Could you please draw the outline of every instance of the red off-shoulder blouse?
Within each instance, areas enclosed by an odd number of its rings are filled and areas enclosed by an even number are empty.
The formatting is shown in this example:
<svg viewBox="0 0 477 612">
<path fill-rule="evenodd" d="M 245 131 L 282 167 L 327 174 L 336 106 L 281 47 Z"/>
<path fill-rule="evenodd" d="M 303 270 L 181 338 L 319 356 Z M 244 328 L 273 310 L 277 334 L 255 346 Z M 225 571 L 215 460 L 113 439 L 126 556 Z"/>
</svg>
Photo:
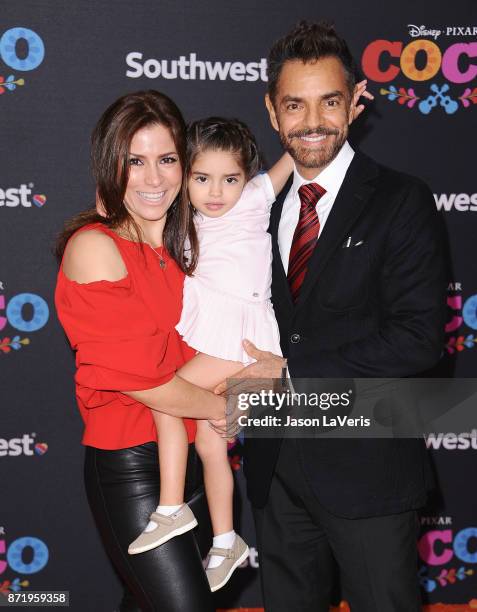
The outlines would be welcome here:
<svg viewBox="0 0 477 612">
<path fill-rule="evenodd" d="M 166 266 L 162 270 L 159 255 L 151 248 L 122 238 L 101 224 L 93 224 L 80 230 L 96 229 L 105 233 L 113 239 L 127 267 L 127 276 L 115 282 L 103 281 L 80 284 L 67 278 L 60 267 L 55 294 L 55 300 L 58 317 L 76 354 L 77 371 L 75 376 L 77 401 L 85 427 L 82 444 L 102 449 L 123 449 L 158 439 L 150 409 L 120 392 L 153 388 L 169 381 L 183 364 L 194 356 L 195 352 L 183 342 L 175 328 L 181 313 L 184 275 L 172 258 L 166 253 L 162 253 Z M 196 428 L 194 420 L 184 419 L 190 441 L 194 440 Z"/>
</svg>

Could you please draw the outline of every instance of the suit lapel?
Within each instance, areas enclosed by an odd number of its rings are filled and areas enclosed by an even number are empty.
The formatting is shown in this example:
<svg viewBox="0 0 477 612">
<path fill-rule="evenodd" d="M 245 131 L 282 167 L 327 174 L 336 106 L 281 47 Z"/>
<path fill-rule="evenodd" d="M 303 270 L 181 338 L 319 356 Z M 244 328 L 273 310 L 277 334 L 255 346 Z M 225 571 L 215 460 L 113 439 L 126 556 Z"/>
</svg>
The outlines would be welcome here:
<svg viewBox="0 0 477 612">
<path fill-rule="evenodd" d="M 272 206 L 272 210 L 270 218 L 270 226 L 269 230 L 271 234 L 272 239 L 273 273 L 280 295 L 273 298 L 287 300 L 291 308 L 294 307 L 289 288 L 287 277 L 283 265 L 278 243 L 278 230 L 284 202 L 293 182 L 293 175 L 292 175 L 278 196 L 275 203 Z"/>
<path fill-rule="evenodd" d="M 305 276 L 296 305 L 297 310 L 305 302 L 311 290 L 319 280 L 320 275 L 336 248 L 340 247 L 349 235 L 350 230 L 368 202 L 374 188 L 371 182 L 377 175 L 378 171 L 377 165 L 370 159 L 357 151 L 350 165 L 344 180 L 335 200 L 331 211 L 308 264 L 308 269 Z"/>
</svg>

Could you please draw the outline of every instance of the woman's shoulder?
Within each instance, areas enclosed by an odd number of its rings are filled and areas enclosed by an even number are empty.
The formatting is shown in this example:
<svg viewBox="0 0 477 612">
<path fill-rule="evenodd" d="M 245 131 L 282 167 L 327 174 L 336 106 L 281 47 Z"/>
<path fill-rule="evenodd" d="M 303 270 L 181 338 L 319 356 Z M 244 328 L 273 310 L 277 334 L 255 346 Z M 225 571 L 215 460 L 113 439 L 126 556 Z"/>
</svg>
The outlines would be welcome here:
<svg viewBox="0 0 477 612">
<path fill-rule="evenodd" d="M 87 226 L 73 235 L 68 242 L 63 258 L 62 267 L 64 274 L 71 280 L 81 283 L 87 283 L 101 280 L 114 281 L 119 280 L 127 274 L 126 267 L 114 239 L 98 225 Z"/>
<path fill-rule="evenodd" d="M 73 246 L 76 248 L 84 248 L 84 246 L 90 246 L 104 244 L 115 243 L 111 235 L 112 231 L 106 228 L 100 223 L 92 223 L 77 230 L 71 237 L 68 242 L 67 248 Z"/>
</svg>

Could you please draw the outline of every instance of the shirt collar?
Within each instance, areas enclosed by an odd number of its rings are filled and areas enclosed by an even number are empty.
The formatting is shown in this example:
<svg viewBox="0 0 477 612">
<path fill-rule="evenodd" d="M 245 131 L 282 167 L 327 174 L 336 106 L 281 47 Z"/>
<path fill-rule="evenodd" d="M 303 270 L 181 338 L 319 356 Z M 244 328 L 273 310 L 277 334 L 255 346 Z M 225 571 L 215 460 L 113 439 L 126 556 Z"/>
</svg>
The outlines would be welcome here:
<svg viewBox="0 0 477 612">
<path fill-rule="evenodd" d="M 309 183 L 316 182 L 322 187 L 333 197 L 336 197 L 355 153 L 347 140 L 337 155 L 328 166 L 312 179 L 306 179 L 301 176 L 297 170 L 295 165 L 294 170 L 292 188 L 291 190 L 293 198 L 297 197 L 299 188 L 303 185 Z"/>
</svg>

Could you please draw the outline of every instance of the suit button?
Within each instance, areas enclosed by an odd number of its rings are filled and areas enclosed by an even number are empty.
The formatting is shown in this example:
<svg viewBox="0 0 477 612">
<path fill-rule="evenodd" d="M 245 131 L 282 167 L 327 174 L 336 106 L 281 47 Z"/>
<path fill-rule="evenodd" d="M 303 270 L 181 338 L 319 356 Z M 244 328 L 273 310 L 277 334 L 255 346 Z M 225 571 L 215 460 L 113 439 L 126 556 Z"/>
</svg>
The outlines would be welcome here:
<svg viewBox="0 0 477 612">
<path fill-rule="evenodd" d="M 299 343 L 301 339 L 300 335 L 295 333 L 296 334 L 292 334 L 290 338 L 291 343 L 295 343 L 293 344 Z"/>
</svg>

